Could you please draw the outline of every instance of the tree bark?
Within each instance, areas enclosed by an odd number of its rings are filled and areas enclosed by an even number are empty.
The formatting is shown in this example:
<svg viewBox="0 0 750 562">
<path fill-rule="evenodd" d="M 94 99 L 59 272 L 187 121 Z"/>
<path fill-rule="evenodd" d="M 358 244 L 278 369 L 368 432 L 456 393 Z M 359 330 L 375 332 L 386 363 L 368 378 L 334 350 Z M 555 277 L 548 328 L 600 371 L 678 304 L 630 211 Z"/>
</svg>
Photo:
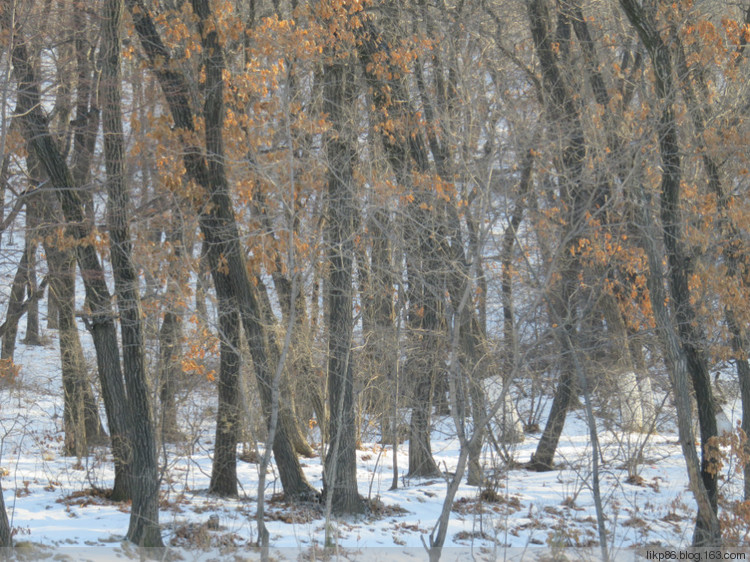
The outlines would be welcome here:
<svg viewBox="0 0 750 562">
<path fill-rule="evenodd" d="M 122 0 L 106 0 L 103 5 L 102 20 L 102 70 L 100 88 L 105 162 L 107 181 L 107 219 L 110 243 L 110 252 L 119 313 L 124 373 L 130 419 L 129 423 L 132 457 L 131 486 L 132 504 L 130 522 L 127 537 L 131 542 L 144 547 L 163 547 L 159 523 L 159 483 L 155 433 L 149 388 L 145 370 L 145 346 L 137 269 L 133 265 L 132 246 L 128 222 L 129 199 L 124 172 L 125 161 L 121 101 L 121 40 L 123 5 Z"/>
<path fill-rule="evenodd" d="M 327 65 L 324 70 L 324 109 L 332 123 L 332 129 L 326 140 L 328 197 L 327 238 L 329 275 L 326 294 L 328 343 L 328 402 L 331 415 L 329 431 L 330 442 L 324 465 L 324 494 L 330 496 L 332 509 L 334 513 L 362 513 L 365 506 L 358 493 L 356 471 L 356 437 L 353 392 L 353 360 L 352 349 L 353 327 L 353 288 L 354 224 L 355 219 L 353 165 L 356 155 L 352 130 L 353 124 L 348 121 L 347 110 L 352 107 L 355 91 L 353 70 L 350 65 L 351 61 L 345 60 Z"/>
<path fill-rule="evenodd" d="M 2 337 L 2 350 L 0 354 L 0 360 L 7 363 L 13 361 L 18 329 L 18 325 L 25 309 L 24 304 L 24 296 L 26 288 L 28 261 L 28 247 L 25 248 L 23 252 L 12 283 L 10 295 L 6 312 L 6 317 L 2 326 L 3 330 Z M 6 384 L 13 381 L 4 380 Z"/>
<path fill-rule="evenodd" d="M 718 436 L 712 391 L 705 352 L 707 341 L 700 327 L 690 296 L 688 281 L 690 258 L 685 249 L 680 215 L 681 163 L 674 106 L 676 93 L 673 84 L 673 65 L 668 46 L 664 44 L 660 31 L 653 26 L 652 18 L 633 0 L 620 0 L 620 4 L 652 59 L 656 91 L 662 106 L 660 118 L 656 128 L 662 165 L 660 214 L 662 223 L 664 245 L 669 266 L 669 290 L 682 353 L 696 396 L 702 445 L 701 476 L 708 500 L 709 506 L 700 501 L 693 542 L 693 546 L 713 546 L 722 544 L 717 512 L 718 488 L 716 462 L 718 458 L 717 446 L 713 439 Z M 707 507 L 711 512 L 705 514 Z"/>
<path fill-rule="evenodd" d="M 25 253 L 27 257 L 26 278 L 26 292 L 28 300 L 28 306 L 26 312 L 26 333 L 23 341 L 25 345 L 41 346 L 38 298 L 34 298 L 38 291 L 37 270 L 37 260 L 36 255 L 38 244 L 36 239 L 40 217 L 36 205 L 36 201 L 27 202 L 26 211 Z"/>
<path fill-rule="evenodd" d="M 232 298 L 220 299 L 219 308 L 220 355 L 220 374 L 218 384 L 218 402 L 215 443 L 209 492 L 225 497 L 236 496 L 238 492 L 236 468 L 236 455 L 239 432 L 240 413 L 239 406 L 240 389 L 239 385 L 240 369 L 240 329 L 238 308 Z"/>
</svg>

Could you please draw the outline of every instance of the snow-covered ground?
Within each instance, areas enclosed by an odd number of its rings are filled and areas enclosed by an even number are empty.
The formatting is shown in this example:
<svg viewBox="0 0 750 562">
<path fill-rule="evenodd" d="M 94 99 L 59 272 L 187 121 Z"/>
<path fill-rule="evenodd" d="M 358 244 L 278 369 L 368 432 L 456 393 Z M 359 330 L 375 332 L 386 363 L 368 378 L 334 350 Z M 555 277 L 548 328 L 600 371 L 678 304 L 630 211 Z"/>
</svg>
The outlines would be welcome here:
<svg viewBox="0 0 750 562">
<path fill-rule="evenodd" d="M 99 547 L 86 551 L 97 559 L 106 554 L 122 553 L 129 548 L 121 543 L 128 526 L 129 504 L 112 503 L 94 491 L 111 486 L 112 464 L 106 449 L 95 450 L 83 463 L 62 455 L 62 401 L 56 333 L 47 330 L 42 348 L 23 345 L 23 324 L 15 357 L 22 370 L 16 383 L 0 390 L 0 420 L 2 487 L 15 538 L 31 548 Z M 492 485 L 483 490 L 463 484 L 458 492 L 451 519 L 446 554 L 472 551 L 490 556 L 507 547 L 524 550 L 545 547 L 594 547 L 599 543 L 591 489 L 591 454 L 587 430 L 579 410 L 569 415 L 556 458 L 562 468 L 543 474 L 507 466 L 486 451 L 487 466 L 496 466 Z M 166 544 L 187 549 L 192 554 L 204 552 L 247 553 L 257 538 L 254 520 L 258 473 L 256 465 L 240 461 L 238 469 L 242 498 L 229 500 L 208 496 L 213 431 L 211 410 L 216 406 L 209 386 L 199 386 L 181 411 L 195 436 L 193 441 L 166 449 L 160 518 Z M 602 493 L 605 506 L 608 540 L 612 548 L 689 545 L 693 527 L 694 503 L 686 485 L 685 468 L 675 434 L 662 431 L 651 436 L 645 446 L 638 477 L 628 481 L 624 464 L 643 436 L 602 431 Z M 370 501 L 371 512 L 364 516 L 333 521 L 336 545 L 361 550 L 399 547 L 399 551 L 419 558 L 440 513 L 447 485 L 443 478 L 407 479 L 407 444 L 398 450 L 399 488 L 391 491 L 393 448 L 368 442 L 358 453 L 359 492 Z M 292 506 L 279 499 L 280 486 L 272 466 L 268 474 L 267 521 L 273 547 L 282 549 L 279 553 L 317 552 L 324 543 L 324 516 L 318 505 Z M 458 456 L 458 441 L 452 438 L 452 420 L 437 418 L 432 449 L 440 467 L 448 473 L 454 471 Z M 509 450 L 517 462 L 526 461 L 534 450 L 539 435 L 531 435 Z M 320 456 L 302 461 L 309 480 L 318 488 L 322 487 Z M 740 476 L 730 474 L 724 490 L 736 484 Z"/>
<path fill-rule="evenodd" d="M 112 486 L 112 461 L 106 447 L 94 448 L 83 461 L 63 456 L 63 404 L 57 332 L 43 329 L 44 346 L 24 345 L 25 318 L 21 323 L 14 360 L 21 370 L 15 383 L 0 385 L 0 481 L 19 556 L 26 552 L 31 559 L 64 554 L 73 559 L 114 559 L 137 554 L 123 539 L 128 527 L 130 505 L 110 502 L 100 491 Z M 453 507 L 443 559 L 494 558 L 519 559 L 543 549 L 575 548 L 570 560 L 586 552 L 597 558 L 598 532 L 591 487 L 591 448 L 581 409 L 569 414 L 556 457 L 560 469 L 545 473 L 529 472 L 519 467 L 534 451 L 540 434 L 527 435 L 524 441 L 505 449 L 515 463 L 505 463 L 487 446 L 484 453 L 491 484 L 482 489 L 462 484 Z M 178 549 L 183 559 L 254 559 L 257 530 L 254 523 L 258 476 L 258 465 L 239 461 L 240 499 L 222 499 L 208 495 L 216 401 L 214 385 L 201 380 L 180 404 L 180 421 L 189 441 L 160 451 L 163 470 L 160 520 L 165 544 Z M 613 551 L 632 558 L 634 548 L 688 546 L 692 535 L 695 512 L 674 427 L 664 408 L 653 435 L 629 434 L 601 422 L 601 481 L 608 545 Z M 333 520 L 334 553 L 354 559 L 421 560 L 442 508 L 448 482 L 442 478 L 408 479 L 407 443 L 398 447 L 398 489 L 391 490 L 394 454 L 392 447 L 366 441 L 357 454 L 359 491 L 371 508 L 366 516 Z M 276 559 L 324 558 L 325 519 L 320 505 L 290 505 L 280 499 L 281 486 L 272 465 L 267 476 L 267 523 Z M 451 418 L 436 418 L 432 444 L 434 456 L 447 475 L 454 472 L 460 450 Z M 4 235 L 0 301 L 4 309 L 22 241 L 20 233 L 10 245 Z M 741 478 L 731 466 L 724 469 L 722 491 L 730 500 L 739 498 Z M 309 482 L 322 489 L 321 455 L 301 461 Z M 728 392 L 725 412 L 735 422 L 740 410 L 735 393 Z M 81 337 L 92 372 L 94 363 L 93 346 L 82 325 Z M 643 452 L 634 477 L 628 478 L 626 465 L 639 451 Z"/>
</svg>

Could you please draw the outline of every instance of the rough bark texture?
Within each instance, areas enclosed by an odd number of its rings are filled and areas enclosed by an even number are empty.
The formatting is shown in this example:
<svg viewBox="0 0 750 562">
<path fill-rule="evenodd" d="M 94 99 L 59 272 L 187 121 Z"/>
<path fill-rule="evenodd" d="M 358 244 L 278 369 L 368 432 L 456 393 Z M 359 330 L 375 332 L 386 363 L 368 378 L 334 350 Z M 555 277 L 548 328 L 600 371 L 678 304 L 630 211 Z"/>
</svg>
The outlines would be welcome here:
<svg viewBox="0 0 750 562">
<path fill-rule="evenodd" d="M 231 299 L 221 299 L 219 308 L 220 352 L 220 374 L 218 384 L 218 402 L 215 443 L 209 492 L 222 496 L 236 496 L 238 492 L 236 468 L 236 455 L 239 432 L 240 413 L 239 408 L 240 386 L 240 326 L 236 303 Z"/>
<path fill-rule="evenodd" d="M 353 163 L 356 155 L 346 111 L 352 106 L 355 91 L 353 69 L 344 61 L 327 65 L 324 71 L 324 110 L 332 121 L 332 131 L 326 140 L 326 151 L 328 162 L 328 201 L 327 234 L 329 275 L 327 286 L 328 378 L 330 421 L 329 432 L 330 442 L 324 465 L 325 483 L 324 493 L 332 495 L 332 510 L 336 513 L 361 513 L 364 509 L 364 504 L 358 494 L 356 471 L 356 437 L 353 392 L 353 361 L 352 348 L 353 326 L 353 274 L 355 214 L 353 180 Z"/>
<path fill-rule="evenodd" d="M 439 475 L 440 471 L 432 455 L 431 448 L 431 428 L 432 392 L 433 384 L 438 376 L 444 376 L 444 371 L 440 367 L 444 354 L 440 344 L 442 309 L 442 302 L 437 292 L 441 286 L 435 273 L 422 277 L 415 271 L 422 271 L 417 263 L 411 262 L 407 254 L 408 291 L 409 309 L 407 320 L 407 325 L 410 335 L 410 349 L 404 369 L 405 378 L 413 385 L 409 446 L 409 476 L 425 477 Z M 423 232 L 422 241 L 415 246 L 426 257 L 430 251 L 428 242 L 425 246 L 424 239 L 429 236 Z M 419 256 L 412 256 L 412 260 L 419 261 Z"/>
<path fill-rule="evenodd" d="M 159 483 L 154 421 L 145 369 L 145 348 L 138 276 L 133 260 L 128 218 L 130 201 L 124 174 L 125 161 L 121 103 L 121 42 L 123 6 L 122 0 L 106 0 L 103 5 L 102 32 L 102 69 L 100 87 L 105 162 L 107 181 L 107 217 L 110 245 L 110 252 L 119 314 L 125 384 L 127 392 L 132 461 L 131 480 L 132 508 L 127 538 L 133 543 L 146 547 L 163 547 L 159 523 Z"/>
</svg>

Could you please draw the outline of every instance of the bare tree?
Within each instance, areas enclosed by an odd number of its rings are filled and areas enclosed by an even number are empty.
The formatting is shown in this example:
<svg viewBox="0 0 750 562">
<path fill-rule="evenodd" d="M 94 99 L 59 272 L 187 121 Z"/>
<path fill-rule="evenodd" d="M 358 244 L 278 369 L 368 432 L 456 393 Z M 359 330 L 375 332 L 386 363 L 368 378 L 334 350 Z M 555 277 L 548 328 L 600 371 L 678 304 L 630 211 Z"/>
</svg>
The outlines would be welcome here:
<svg viewBox="0 0 750 562">
<path fill-rule="evenodd" d="M 127 391 L 131 451 L 132 457 L 131 482 L 132 508 L 127 538 L 136 544 L 148 547 L 162 547 L 162 542 L 159 521 L 159 485 L 155 433 L 149 386 L 146 379 L 144 337 L 138 275 L 133 262 L 129 224 L 129 196 L 124 173 L 125 157 L 121 102 L 121 40 L 123 9 L 123 0 L 107 0 L 103 6 L 102 29 L 102 71 L 99 96 L 101 107 L 108 197 L 107 202 L 107 219 L 114 279 L 120 320 L 124 377 Z"/>
</svg>

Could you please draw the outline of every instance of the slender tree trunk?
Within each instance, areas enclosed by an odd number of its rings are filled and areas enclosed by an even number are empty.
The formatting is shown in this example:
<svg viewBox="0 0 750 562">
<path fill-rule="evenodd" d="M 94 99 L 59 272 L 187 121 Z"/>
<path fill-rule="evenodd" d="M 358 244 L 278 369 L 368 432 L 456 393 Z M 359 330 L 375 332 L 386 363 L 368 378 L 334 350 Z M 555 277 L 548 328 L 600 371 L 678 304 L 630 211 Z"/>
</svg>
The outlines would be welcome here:
<svg viewBox="0 0 750 562">
<path fill-rule="evenodd" d="M 552 37 L 549 27 L 550 16 L 545 2 L 541 0 L 531 0 L 527 5 L 530 28 L 541 70 L 543 87 L 549 99 L 547 110 L 551 122 L 557 125 L 563 150 L 559 160 L 560 196 L 568 207 L 563 241 L 564 247 L 560 252 L 559 269 L 560 282 L 549 297 L 550 318 L 558 318 L 565 324 L 559 328 L 568 336 L 575 337 L 578 311 L 575 300 L 580 262 L 569 250 L 576 246 L 581 233 L 587 201 L 587 196 L 581 182 L 584 161 L 586 152 L 584 135 L 578 105 L 559 66 L 559 61 L 566 58 L 569 39 L 569 21 L 559 13 L 557 37 Z M 568 410 L 576 393 L 575 367 L 569 353 L 563 353 L 561 361 L 561 373 L 548 420 L 539 443 L 530 463 L 530 468 L 537 470 L 550 470 Z"/>
<path fill-rule="evenodd" d="M 670 300 L 674 308 L 679 342 L 687 370 L 690 375 L 697 400 L 702 449 L 701 476 L 710 505 L 706 506 L 699 500 L 699 509 L 693 541 L 694 546 L 712 546 L 721 544 L 720 528 L 716 517 L 718 494 L 716 462 L 718 455 L 713 438 L 717 436 L 717 427 L 705 349 L 707 341 L 699 326 L 693 305 L 690 301 L 688 278 L 689 256 L 684 247 L 683 228 L 680 216 L 681 162 L 674 105 L 676 92 L 673 83 L 673 65 L 668 46 L 664 44 L 660 31 L 655 28 L 645 9 L 632 0 L 620 0 L 621 5 L 652 59 L 657 94 L 662 106 L 660 118 L 656 127 L 662 164 L 660 212 L 663 232 L 663 240 L 669 267 L 669 280 Z M 704 512 L 708 506 L 712 513 Z"/>
<path fill-rule="evenodd" d="M 184 248 L 184 238 L 183 225 L 178 221 L 177 214 L 173 214 L 171 232 L 167 238 L 174 250 L 168 268 L 167 304 L 170 308 L 165 312 L 159 332 L 159 356 L 157 368 L 161 409 L 160 423 L 162 440 L 166 442 L 176 442 L 185 438 L 178 427 L 176 397 L 181 374 L 180 362 L 183 332 L 183 309 L 179 302 L 181 289 L 187 284 L 188 279 L 181 262 Z"/>
<path fill-rule="evenodd" d="M 24 296 L 26 287 L 28 256 L 26 248 L 22 254 L 14 277 L 8 302 L 5 321 L 3 324 L 2 343 L 2 351 L 0 354 L 0 359 L 5 362 L 12 362 L 13 360 L 18 329 L 18 325 L 24 311 Z M 11 381 L 3 381 L 7 383 Z"/>
<path fill-rule="evenodd" d="M 206 123 L 206 150 L 212 157 L 206 162 L 202 148 L 186 144 L 183 154 L 187 175 L 204 189 L 206 200 L 195 201 L 201 209 L 199 220 L 206 250 L 206 257 L 216 286 L 223 282 L 217 278 L 225 275 L 239 306 L 241 320 L 251 355 L 264 409 L 270 409 L 270 392 L 273 370 L 267 349 L 268 343 L 262 321 L 262 311 L 252 288 L 239 243 L 239 234 L 229 195 L 229 187 L 224 169 L 222 128 L 224 116 L 223 97 L 223 53 L 215 29 L 202 32 L 206 57 L 206 99 L 203 113 Z M 170 57 L 158 34 L 147 7 L 138 0 L 127 0 L 127 5 L 149 62 L 159 81 L 177 128 L 194 132 L 194 122 L 187 81 L 184 75 L 173 70 L 168 64 Z M 274 439 L 273 450 L 285 494 L 291 499 L 312 499 L 318 495 L 304 476 L 288 436 L 282 426 Z M 198 15 L 201 30 L 212 15 L 206 0 L 193 0 L 193 10 Z"/>
<path fill-rule="evenodd" d="M 303 434 L 296 414 L 296 399 L 291 385 L 289 368 L 285 366 L 280 383 L 280 397 L 278 419 L 278 424 L 284 426 L 284 431 L 289 438 L 296 453 L 309 458 L 314 454 Z M 260 277 L 255 277 L 255 284 L 257 289 L 258 299 L 263 311 L 264 325 L 273 327 L 276 323 L 266 286 Z M 279 364 L 281 351 L 272 330 L 268 330 L 268 349 L 272 364 Z M 301 328 L 299 318 L 304 316 L 304 301 L 296 300 L 295 324 L 292 328 L 294 332 L 294 339 L 299 340 L 298 335 Z M 288 312 L 284 315 L 286 320 L 289 316 Z M 306 368 L 306 363 L 303 362 L 302 367 Z M 291 293 L 286 300 L 291 299 Z"/>
<path fill-rule="evenodd" d="M 409 445 L 409 476 L 433 476 L 441 473 L 431 454 L 431 413 L 435 391 L 440 392 L 446 390 L 439 380 L 442 374 L 439 368 L 441 355 L 440 335 L 442 327 L 442 281 L 439 272 L 443 266 L 434 254 L 439 239 L 435 219 L 419 207 L 428 205 L 425 194 L 420 194 L 408 209 L 405 229 L 408 287 L 406 292 L 409 305 L 407 328 L 409 342 L 404 379 L 410 381 L 411 393 L 411 411 Z M 401 79 L 402 70 L 394 66 L 390 70 L 393 77 L 384 81 L 373 69 L 384 53 L 388 62 L 387 36 L 380 31 L 373 20 L 366 19 L 360 31 L 359 55 L 367 81 L 372 93 L 376 119 L 382 120 L 384 115 L 407 122 L 414 117 L 407 110 L 409 95 Z M 381 139 L 393 173 L 400 185 L 413 187 L 409 170 L 425 173 L 429 172 L 429 162 L 422 135 L 412 134 L 406 140 L 387 133 L 388 129 L 383 122 Z M 432 113 L 426 112 L 428 122 L 433 123 Z M 372 275 L 378 276 L 374 261 Z M 377 256 L 373 249 L 373 259 Z"/>
<path fill-rule="evenodd" d="M 698 510 L 696 528 L 693 543 L 704 541 L 704 546 L 708 543 L 707 536 L 720 543 L 720 524 L 702 475 L 701 461 L 696 451 L 692 425 L 692 413 L 688 365 L 673 318 L 665 305 L 667 298 L 664 281 L 663 264 L 666 260 L 664 254 L 657 249 L 657 239 L 658 233 L 651 223 L 651 213 L 649 200 L 644 195 L 638 203 L 641 208 L 640 222 L 643 226 L 643 231 L 640 235 L 641 243 L 647 254 L 650 272 L 647 281 L 657 330 L 669 374 L 676 407 L 679 438 L 686 464 L 690 488 L 698 505 Z"/>
<path fill-rule="evenodd" d="M 64 223 L 59 203 L 50 191 L 42 191 L 37 194 L 35 203 L 42 218 L 39 224 L 39 234 L 47 261 L 49 284 L 48 302 L 57 303 L 52 311 L 48 309 L 48 314 L 54 315 L 58 332 L 64 401 L 65 453 L 79 457 L 85 456 L 89 445 L 106 443 L 107 437 L 99 417 L 99 412 L 88 377 L 86 364 L 75 315 L 75 256 L 65 239 L 65 233 L 57 229 Z M 33 152 L 29 151 L 26 165 L 30 176 L 38 185 L 42 180 L 42 170 Z"/>
<path fill-rule="evenodd" d="M 28 306 L 26 312 L 26 333 L 23 342 L 26 345 L 32 345 L 36 346 L 41 345 L 40 331 L 39 326 L 39 313 L 38 298 L 34 298 L 38 291 L 37 274 L 37 263 L 36 254 L 38 246 L 36 240 L 39 218 L 36 211 L 34 201 L 31 205 L 27 204 L 25 251 L 27 256 L 26 287 L 26 292 L 28 300 Z"/>
<path fill-rule="evenodd" d="M 720 164 L 711 155 L 706 138 L 706 112 L 699 104 L 697 95 L 692 85 L 694 76 L 704 100 L 708 100 L 710 96 L 708 87 L 700 72 L 691 73 L 682 42 L 678 34 L 674 31 L 675 37 L 678 74 L 682 91 L 691 115 L 699 144 L 710 191 L 716 198 L 718 213 L 718 225 L 725 242 L 722 246 L 722 256 L 726 265 L 728 279 L 746 289 L 750 286 L 750 280 L 741 273 L 747 270 L 747 259 L 741 252 L 743 236 L 731 214 L 731 199 L 721 179 Z M 747 357 L 747 351 L 750 345 L 746 330 L 738 319 L 733 305 L 725 305 L 724 317 L 730 334 L 729 339 L 734 354 L 742 405 L 742 416 L 741 427 L 746 436 L 750 435 L 750 364 Z M 744 500 L 750 500 L 750 461 L 744 466 Z M 750 439 L 745 444 L 745 453 L 750 457 Z M 746 13 L 746 17 L 750 17 L 750 9 Z"/>
<path fill-rule="evenodd" d="M 59 340 L 61 359 L 64 403 L 65 452 L 80 458 L 86 455 L 88 443 L 84 413 L 84 388 L 87 383 L 85 373 L 85 362 L 75 319 L 74 301 L 75 295 L 75 258 L 68 252 L 61 251 L 53 244 L 45 244 L 50 277 L 50 293 L 55 293 L 55 299 L 58 304 L 59 324 Z"/>
<path fill-rule="evenodd" d="M 181 440 L 182 434 L 179 429 L 177 419 L 176 393 L 178 389 L 180 371 L 179 362 L 182 327 L 182 319 L 179 313 L 169 310 L 165 313 L 159 333 L 159 360 L 157 370 L 159 374 L 159 395 L 161 407 L 161 436 L 164 441 L 172 443 Z"/>
<path fill-rule="evenodd" d="M 77 241 L 76 256 L 86 291 L 87 301 L 92 311 L 89 325 L 96 349 L 97 363 L 111 435 L 113 452 L 115 459 L 115 483 L 111 498 L 120 500 L 128 497 L 130 480 L 129 471 L 130 454 L 127 443 L 128 428 L 127 413 L 127 404 L 122 376 L 116 330 L 112 313 L 111 298 L 96 248 L 91 243 L 91 225 L 85 218 L 84 207 L 72 175 L 51 136 L 41 108 L 38 81 L 28 61 L 26 45 L 21 34 L 16 31 L 13 53 L 14 74 L 19 83 L 18 94 L 20 117 L 26 139 L 49 179 L 56 189 L 68 227 L 68 233 Z M 5 19 L 2 26 L 7 28 L 8 23 Z"/>
</svg>

